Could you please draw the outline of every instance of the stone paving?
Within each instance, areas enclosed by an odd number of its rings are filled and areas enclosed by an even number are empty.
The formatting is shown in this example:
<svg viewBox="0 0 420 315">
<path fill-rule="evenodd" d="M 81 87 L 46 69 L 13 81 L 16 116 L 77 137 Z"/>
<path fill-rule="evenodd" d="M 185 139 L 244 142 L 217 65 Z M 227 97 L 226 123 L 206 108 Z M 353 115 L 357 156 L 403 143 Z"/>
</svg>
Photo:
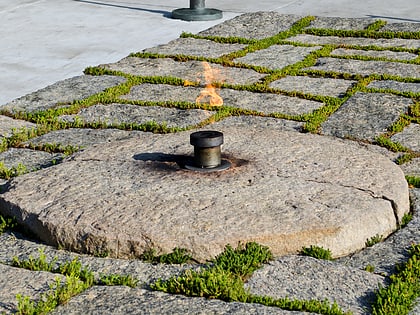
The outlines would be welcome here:
<svg viewBox="0 0 420 315">
<path fill-rule="evenodd" d="M 418 24 L 399 23 L 391 26 L 364 19 L 317 18 L 313 20 L 270 12 L 259 12 L 243 15 L 202 32 L 128 57 L 116 63 L 89 68 L 85 75 L 62 81 L 0 107 L 0 139 L 4 139 L 0 155 L 5 179 L 0 180 L 0 213 L 16 216 L 19 222 L 36 235 L 7 232 L 0 236 L 1 285 L 0 313 L 16 312 L 18 292 L 36 299 L 54 282 L 55 275 L 48 272 L 33 272 L 11 266 L 13 257 L 37 256 L 41 246 L 49 259 L 57 256 L 59 263 L 77 257 L 97 275 L 104 273 L 130 274 L 142 283 L 136 288 L 95 286 L 76 296 L 53 312 L 59 314 L 109 313 L 124 314 L 214 313 L 219 314 L 303 314 L 258 305 L 192 298 L 150 291 L 149 285 L 159 278 L 165 279 L 193 266 L 153 265 L 134 259 L 120 259 L 138 255 L 150 246 L 166 252 L 177 246 L 188 248 L 200 262 L 219 254 L 225 244 L 253 240 L 271 246 L 277 258 L 253 274 L 245 286 L 255 295 L 336 301 L 344 311 L 369 315 L 373 295 L 379 284 L 386 285 L 397 264 L 407 260 L 407 247 L 420 241 L 420 189 L 407 186 L 404 175 L 419 177 L 420 161 L 420 37 Z M 195 129 L 221 129 L 225 134 L 224 157 L 233 163 L 233 169 L 212 175 L 185 173 L 179 159 L 192 152 L 187 137 Z M 195 99 L 209 82 L 203 72 L 203 60 L 211 66 L 224 107 L 196 104 Z M 312 244 L 328 247 L 338 259 L 329 262 L 296 255 L 300 247 Z M 364 241 L 375 235 L 386 237 L 384 241 L 363 250 Z M 413 220 L 401 230 L 398 225 L 409 210 L 413 213 Z M 282 232 L 300 224 L 310 231 L 291 231 L 292 237 L 286 238 Z M 7 174 L 18 170 L 30 172 L 7 181 Z M 346 231 L 329 240 L 328 228 Z M 274 219 L 278 207 L 284 209 L 283 218 Z M 211 192 L 207 199 L 196 196 L 207 189 Z M 64 153 L 66 148 L 80 151 L 68 157 Z M 21 137 L 31 128 L 39 128 L 27 137 Z M 338 210 L 348 215 L 345 220 L 339 219 Z M 365 271 L 367 264 L 375 267 L 374 273 Z M 148 208 L 150 213 L 138 212 L 139 207 Z M 221 185 L 208 189 L 210 184 L 218 181 Z M 296 210 L 307 213 L 303 217 L 296 216 Z M 142 240 L 133 239 L 135 233 L 142 235 Z M 140 198 L 135 194 L 146 186 Z M 108 258 L 94 257 L 107 252 Z M 339 252 L 345 242 L 349 249 Z M 169 207 L 171 215 L 165 214 L 164 207 Z M 411 314 L 420 313 L 418 306 Z"/>
</svg>

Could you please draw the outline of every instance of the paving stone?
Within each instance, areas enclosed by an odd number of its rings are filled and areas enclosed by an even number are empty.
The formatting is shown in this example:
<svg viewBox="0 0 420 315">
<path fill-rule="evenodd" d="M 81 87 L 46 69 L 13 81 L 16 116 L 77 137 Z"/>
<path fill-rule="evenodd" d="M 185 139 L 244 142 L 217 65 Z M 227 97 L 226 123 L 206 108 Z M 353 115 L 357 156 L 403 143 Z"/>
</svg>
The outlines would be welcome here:
<svg viewBox="0 0 420 315">
<path fill-rule="evenodd" d="M 408 83 L 390 80 L 385 80 L 383 81 L 374 81 L 370 83 L 367 87 L 369 88 L 384 89 L 389 89 L 398 91 L 407 92 L 420 93 L 420 83 Z"/>
<path fill-rule="evenodd" d="M 59 130 L 53 131 L 44 135 L 31 139 L 24 144 L 29 145 L 42 145 L 48 143 L 56 143 L 65 146 L 69 145 L 82 148 L 101 143 L 123 140 L 134 137 L 139 133 L 143 133 L 140 131 L 129 131 L 114 129 L 90 129 L 86 128 L 82 129 L 71 128 L 69 129 Z"/>
<path fill-rule="evenodd" d="M 270 84 L 270 87 L 282 90 L 289 91 L 296 91 L 310 94 L 337 97 L 342 97 L 351 86 L 356 83 L 356 81 L 348 80 L 337 79 L 327 78 L 319 78 L 304 76 L 289 76 L 275 81 Z"/>
<path fill-rule="evenodd" d="M 3 137 L 9 137 L 13 134 L 13 130 L 19 130 L 22 128 L 27 128 L 29 129 L 34 128 L 37 126 L 35 124 L 22 120 L 17 120 L 6 116 L 0 115 L 0 139 Z"/>
<path fill-rule="evenodd" d="M 420 32 L 420 23 L 389 23 L 387 24 L 378 31 L 380 32 L 386 31 L 399 32 Z"/>
<path fill-rule="evenodd" d="M 420 177 L 420 158 L 418 158 L 411 160 L 411 161 L 400 166 L 406 175 Z"/>
<path fill-rule="evenodd" d="M 100 65 L 103 68 L 117 71 L 121 71 L 128 74 L 140 76 L 159 76 L 174 77 L 196 82 L 196 81 L 205 82 L 203 62 L 197 61 L 178 62 L 168 58 L 163 58 L 153 59 L 143 58 L 127 57 L 116 63 Z M 252 84 L 257 82 L 265 76 L 265 75 L 250 69 L 224 67 L 220 65 L 209 63 L 210 67 L 219 73 L 215 81 L 224 82 L 231 84 Z"/>
<path fill-rule="evenodd" d="M 190 298 L 179 295 L 171 295 L 160 292 L 155 292 L 137 288 L 132 289 L 127 287 L 93 287 L 72 299 L 65 305 L 60 306 L 50 314 L 58 315 L 77 314 L 140 314 L 224 314 L 267 314 L 290 315 L 300 315 L 311 314 L 304 312 L 291 312 L 273 307 L 267 307 L 262 305 L 236 302 L 226 302 L 219 300 L 200 298 Z"/>
<path fill-rule="evenodd" d="M 67 122 L 73 122 L 76 118 L 87 123 L 104 123 L 109 126 L 127 123 L 143 124 L 151 122 L 155 122 L 159 124 L 166 124 L 167 127 L 178 127 L 183 128 L 196 125 L 214 114 L 212 112 L 198 109 L 194 109 L 182 110 L 174 108 L 167 108 L 152 106 L 143 106 L 120 104 L 113 103 L 105 105 L 100 104 L 85 108 L 75 115 L 66 115 L 60 116 L 60 119 Z"/>
<path fill-rule="evenodd" d="M 364 18 L 352 18 L 330 17 L 316 17 L 316 19 L 309 24 L 308 28 L 323 29 L 346 30 L 361 30 L 366 29 L 366 27 L 375 22 L 375 20 Z"/>
<path fill-rule="evenodd" d="M 323 103 L 292 97 L 277 94 L 265 93 L 256 93 L 245 91 L 239 91 L 231 89 L 221 89 L 216 92 L 222 97 L 224 105 L 228 106 L 256 111 L 266 114 L 277 113 L 281 113 L 291 115 L 298 115 L 311 112 L 323 106 Z M 203 88 L 187 87 L 165 85 L 143 84 L 132 88 L 129 94 L 121 97 L 122 99 L 133 100 L 154 101 L 158 102 L 169 101 L 181 101 L 195 103 Z"/>
<path fill-rule="evenodd" d="M 420 125 L 415 123 L 413 123 L 408 126 L 401 132 L 394 135 L 391 138 L 392 141 L 395 141 L 410 149 L 414 151 L 420 152 Z"/>
<path fill-rule="evenodd" d="M 291 26 L 302 18 L 302 16 L 290 15 L 286 15 L 275 12 L 257 12 L 253 13 L 245 14 L 224 22 L 199 33 L 197 35 L 204 36 L 237 37 L 249 39 L 261 39 L 275 35 L 280 32 L 288 30 Z"/>
<path fill-rule="evenodd" d="M 332 51 L 331 54 L 333 56 L 363 56 L 375 58 L 383 58 L 399 60 L 414 60 L 418 57 L 416 54 L 405 52 L 384 51 L 366 50 L 347 49 L 343 48 L 339 48 Z"/>
<path fill-rule="evenodd" d="M 378 136 L 386 132 L 388 127 L 398 119 L 402 113 L 406 112 L 412 103 L 411 99 L 398 96 L 380 93 L 364 93 L 358 92 L 351 97 L 334 113 L 329 117 L 327 121 L 322 124 L 322 134 L 345 138 L 347 137 L 372 141 Z"/>
<path fill-rule="evenodd" d="M 334 262 L 316 259 L 311 257 L 299 256 L 285 256 L 265 265 L 254 273 L 246 284 L 252 294 L 270 296 L 276 298 L 283 298 L 287 297 L 291 299 L 308 300 L 315 299 L 320 301 L 327 299 L 331 303 L 335 302 L 345 311 L 350 311 L 354 314 L 370 314 L 369 309 L 374 295 L 374 291 L 378 289 L 378 284 L 385 285 L 384 277 L 361 270 L 344 266 Z"/>
<path fill-rule="evenodd" d="M 402 39 L 398 38 L 388 39 L 377 39 L 367 38 L 349 37 L 327 36 L 318 36 L 306 34 L 299 34 L 299 35 L 286 39 L 289 41 L 301 43 L 305 44 L 322 45 L 343 45 L 358 46 L 367 47 L 371 46 L 382 47 L 386 48 L 389 47 L 398 47 L 412 49 L 416 49 L 420 48 L 420 39 Z"/>
<path fill-rule="evenodd" d="M 404 64 L 395 62 L 373 61 L 352 60 L 348 59 L 328 58 L 319 58 L 315 66 L 313 66 L 305 69 L 310 70 L 316 70 L 346 73 L 357 75 L 357 74 L 365 76 L 373 74 L 387 75 L 391 75 L 410 78 L 420 78 L 420 65 Z"/>
<path fill-rule="evenodd" d="M 36 170 L 54 165 L 55 164 L 63 159 L 63 154 L 52 154 L 47 152 L 41 151 L 22 148 L 19 149 L 15 148 L 11 148 L 6 151 L 0 153 L 0 161 L 4 163 L 5 167 L 10 168 L 14 167 L 17 168 L 19 164 L 23 164 L 28 170 Z"/>
<path fill-rule="evenodd" d="M 407 183 L 401 170 L 387 158 L 364 149 L 356 143 L 314 135 L 272 130 L 253 130 L 248 128 L 228 127 L 220 130 L 225 133 L 224 156 L 232 160 L 233 167 L 226 172 L 205 174 L 183 170 L 178 164 L 187 163 L 192 151 L 187 131 L 168 135 L 142 134 L 137 138 L 95 146 L 76 154 L 68 161 L 55 167 L 15 178 L 9 183 L 7 191 L 0 195 L 0 210 L 5 214 L 14 216 L 47 243 L 81 252 L 92 253 L 105 249 L 114 257 L 138 256 L 152 246 L 165 253 L 176 247 L 187 248 L 199 262 L 213 258 L 223 250 L 226 244 L 234 246 L 239 242 L 256 241 L 270 247 L 276 256 L 299 251 L 302 246 L 317 245 L 330 248 L 335 256 L 342 256 L 364 247 L 366 239 L 378 234 L 389 235 L 396 227 L 396 220 L 409 210 Z"/>
<path fill-rule="evenodd" d="M 5 265 L 0 263 L 0 293 L 1 297 L 0 306 L 0 312 L 8 314 L 15 314 L 18 310 L 18 302 L 16 297 L 17 293 L 23 296 L 28 296 L 32 299 L 39 299 L 41 295 L 47 293 L 50 288 L 49 286 L 54 284 L 57 279 L 64 281 L 65 277 L 63 276 L 46 272 L 34 271 L 30 271 Z"/>
<path fill-rule="evenodd" d="M 338 262 L 354 268 L 364 269 L 368 265 L 373 266 L 375 273 L 389 276 L 397 271 L 395 267 L 407 261 L 408 257 L 408 250 L 412 244 L 420 244 L 420 189 L 416 188 L 412 188 L 410 191 L 410 196 L 413 207 L 413 219 L 403 228 L 399 230 L 383 241 L 371 247 L 366 248 L 362 251 L 356 253 L 339 259 Z"/>
<path fill-rule="evenodd" d="M 265 67 L 272 70 L 281 69 L 285 67 L 293 64 L 303 60 L 308 54 L 320 48 L 321 47 L 303 47 L 287 45 L 273 45 L 268 48 L 256 51 L 257 52 L 250 53 L 242 57 L 234 59 L 234 61 L 246 64 L 250 64 L 258 66 Z"/>
<path fill-rule="evenodd" d="M 125 78 L 113 76 L 78 76 L 66 80 L 60 81 L 40 90 L 17 99 L 7 104 L 0 106 L 0 110 L 5 110 L 14 113 L 21 111 L 30 112 L 49 109 L 55 107 L 60 103 L 69 103 L 75 100 L 80 100 L 88 97 L 92 95 L 103 91 L 107 88 L 119 85 L 127 80 Z"/>
<path fill-rule="evenodd" d="M 213 124 L 208 126 L 209 128 L 214 129 L 224 128 L 229 126 L 234 127 L 247 127 L 251 129 L 271 129 L 287 131 L 299 131 L 303 128 L 303 123 L 289 120 L 273 118 L 269 117 L 251 116 L 232 116 L 224 119 Z"/>
<path fill-rule="evenodd" d="M 217 58 L 223 55 L 231 53 L 236 51 L 241 50 L 247 46 L 243 44 L 226 44 L 218 43 L 213 41 L 201 39 L 187 38 L 180 38 L 166 44 L 144 50 L 146 52 L 163 54 L 172 55 L 183 55 L 203 57 L 210 58 Z"/>
</svg>

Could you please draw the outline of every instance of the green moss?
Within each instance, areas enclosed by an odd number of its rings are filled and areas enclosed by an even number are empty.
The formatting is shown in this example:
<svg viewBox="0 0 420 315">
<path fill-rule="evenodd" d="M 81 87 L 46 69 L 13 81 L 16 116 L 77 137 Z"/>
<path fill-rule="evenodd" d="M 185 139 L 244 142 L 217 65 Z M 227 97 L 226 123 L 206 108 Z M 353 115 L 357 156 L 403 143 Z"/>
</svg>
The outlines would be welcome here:
<svg viewBox="0 0 420 315">
<path fill-rule="evenodd" d="M 309 246 L 311 247 L 303 247 L 300 253 L 301 255 L 313 257 L 318 259 L 331 260 L 333 259 L 331 251 L 329 249 L 325 249 L 321 247 L 313 245 Z"/>
</svg>

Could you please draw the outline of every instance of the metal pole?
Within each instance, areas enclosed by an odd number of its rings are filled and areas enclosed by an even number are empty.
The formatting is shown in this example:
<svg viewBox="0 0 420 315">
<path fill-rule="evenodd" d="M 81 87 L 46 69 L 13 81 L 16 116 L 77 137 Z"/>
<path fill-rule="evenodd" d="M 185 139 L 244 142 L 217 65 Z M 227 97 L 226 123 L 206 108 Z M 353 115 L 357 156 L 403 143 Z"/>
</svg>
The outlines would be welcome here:
<svg viewBox="0 0 420 315">
<path fill-rule="evenodd" d="M 204 9 L 205 7 L 205 0 L 190 0 L 190 9 Z"/>
<path fill-rule="evenodd" d="M 221 10 L 205 8 L 205 0 L 190 0 L 190 8 L 183 8 L 177 9 L 172 11 L 172 18 L 184 20 L 189 21 L 207 21 L 219 19 L 223 18 L 223 14 Z"/>
</svg>

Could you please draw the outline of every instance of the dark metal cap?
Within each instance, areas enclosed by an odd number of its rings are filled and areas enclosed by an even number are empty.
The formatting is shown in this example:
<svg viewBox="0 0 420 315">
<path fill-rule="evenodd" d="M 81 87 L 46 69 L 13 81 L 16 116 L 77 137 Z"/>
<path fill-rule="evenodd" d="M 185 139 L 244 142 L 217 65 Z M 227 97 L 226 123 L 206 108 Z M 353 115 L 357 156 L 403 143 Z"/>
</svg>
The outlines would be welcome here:
<svg viewBox="0 0 420 315">
<path fill-rule="evenodd" d="M 203 148 L 207 148 L 220 146 L 223 142 L 223 133 L 217 131 L 213 131 L 209 130 L 207 131 L 201 131 L 195 132 L 190 135 L 190 143 L 191 145 Z"/>
</svg>

